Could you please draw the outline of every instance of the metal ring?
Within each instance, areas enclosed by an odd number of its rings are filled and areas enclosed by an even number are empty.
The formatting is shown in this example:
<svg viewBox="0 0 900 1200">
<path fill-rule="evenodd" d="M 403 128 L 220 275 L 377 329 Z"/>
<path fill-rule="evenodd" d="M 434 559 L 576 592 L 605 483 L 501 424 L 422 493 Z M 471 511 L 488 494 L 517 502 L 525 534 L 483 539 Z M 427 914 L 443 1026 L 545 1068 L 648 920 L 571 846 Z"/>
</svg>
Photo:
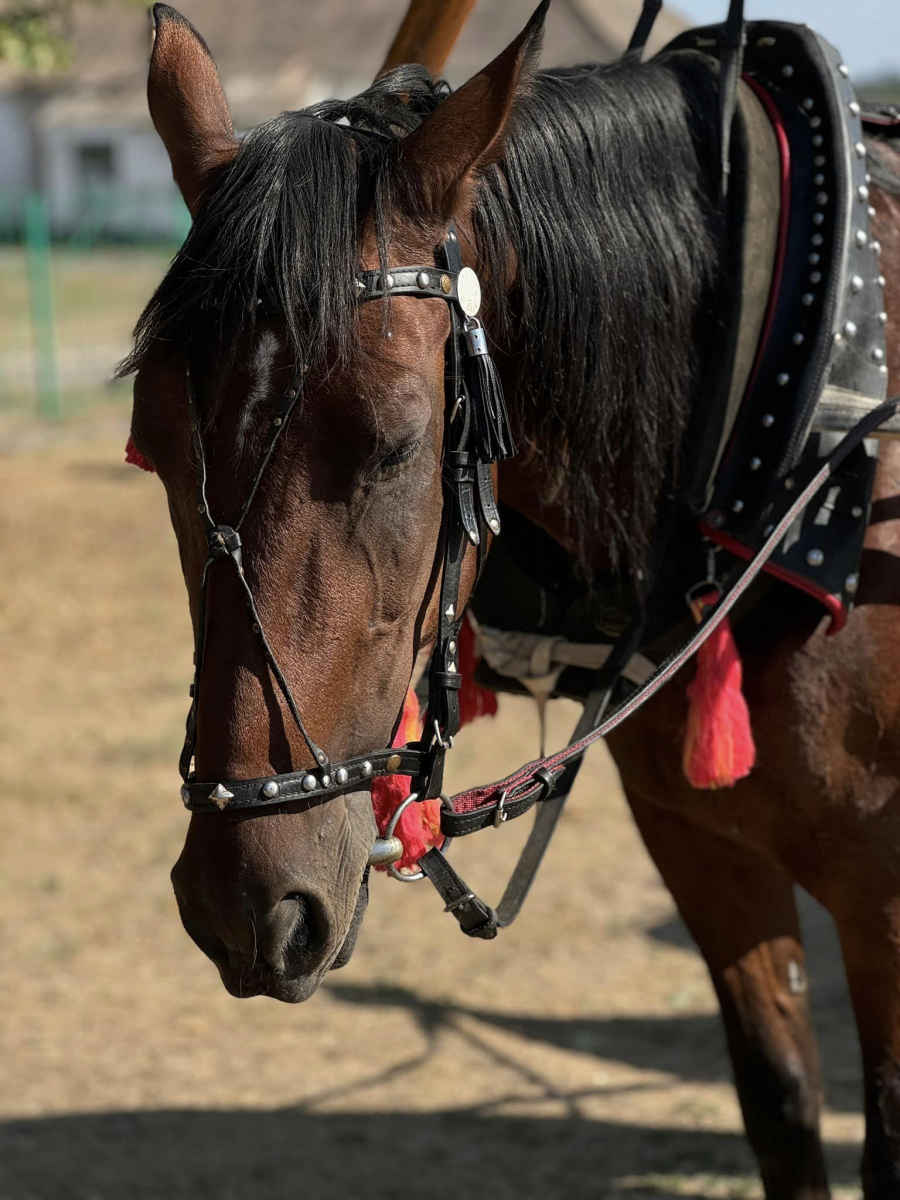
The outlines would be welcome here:
<svg viewBox="0 0 900 1200">
<path fill-rule="evenodd" d="M 444 749 L 452 749 L 454 742 L 453 735 L 449 735 L 445 741 L 443 737 L 437 718 L 434 718 L 433 725 L 435 733 L 435 738 L 438 744 Z"/>
<path fill-rule="evenodd" d="M 411 803 L 418 800 L 418 793 L 414 792 L 404 799 L 392 815 L 385 829 L 383 836 L 387 838 L 394 836 L 397 825 L 402 814 Z M 408 883 L 417 882 L 425 877 L 424 872 L 420 870 L 414 874 L 405 874 L 396 869 L 396 864 L 387 864 L 387 871 L 390 876 L 401 882 Z M 446 794 L 441 794 L 440 798 L 443 806 L 453 812 L 452 804 Z M 451 837 L 445 836 L 440 848 L 442 852 L 446 851 L 452 841 Z"/>
</svg>

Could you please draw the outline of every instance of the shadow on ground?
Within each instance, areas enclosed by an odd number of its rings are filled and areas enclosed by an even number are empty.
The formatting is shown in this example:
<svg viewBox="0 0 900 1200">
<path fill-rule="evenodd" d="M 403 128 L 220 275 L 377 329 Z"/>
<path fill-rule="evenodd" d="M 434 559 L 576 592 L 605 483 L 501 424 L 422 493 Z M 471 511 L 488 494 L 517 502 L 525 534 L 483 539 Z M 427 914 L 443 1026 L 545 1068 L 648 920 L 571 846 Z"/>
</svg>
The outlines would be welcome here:
<svg viewBox="0 0 900 1200">
<path fill-rule="evenodd" d="M 743 1177 L 754 1173 L 745 1141 L 738 1134 L 646 1128 L 577 1119 L 486 1117 L 479 1111 L 319 1114 L 300 1107 L 271 1111 L 174 1111 L 99 1114 L 18 1121 L 0 1127 L 0 1190 L 6 1200 L 202 1200 L 393 1200 L 404 1193 L 443 1199 L 458 1194 L 478 1200 L 596 1200 L 723 1196 L 702 1183 L 703 1176 Z M 854 1179 L 856 1151 L 843 1146 L 829 1148 L 836 1183 Z"/>
</svg>

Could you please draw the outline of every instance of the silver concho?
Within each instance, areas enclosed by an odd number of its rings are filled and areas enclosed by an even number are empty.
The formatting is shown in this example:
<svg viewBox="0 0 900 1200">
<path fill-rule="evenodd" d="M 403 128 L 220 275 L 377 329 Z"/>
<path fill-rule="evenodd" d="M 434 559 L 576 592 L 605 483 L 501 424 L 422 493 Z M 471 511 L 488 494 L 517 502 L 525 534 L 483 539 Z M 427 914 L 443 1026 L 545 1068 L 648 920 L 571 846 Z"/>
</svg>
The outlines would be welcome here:
<svg viewBox="0 0 900 1200">
<path fill-rule="evenodd" d="M 475 317 L 481 306 L 481 290 L 478 278 L 474 271 L 468 267 L 463 267 L 459 273 L 457 281 L 457 292 L 459 304 L 464 313 L 469 317 Z"/>
</svg>

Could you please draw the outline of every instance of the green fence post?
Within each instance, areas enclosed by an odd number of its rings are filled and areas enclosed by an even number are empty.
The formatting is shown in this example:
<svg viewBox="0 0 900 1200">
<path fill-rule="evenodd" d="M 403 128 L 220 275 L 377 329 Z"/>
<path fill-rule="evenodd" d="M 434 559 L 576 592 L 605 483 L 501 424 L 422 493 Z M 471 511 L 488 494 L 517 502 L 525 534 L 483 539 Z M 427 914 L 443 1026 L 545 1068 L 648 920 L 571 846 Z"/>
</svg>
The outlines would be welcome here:
<svg viewBox="0 0 900 1200">
<path fill-rule="evenodd" d="M 36 359 L 36 375 L 39 413 L 53 419 L 61 417 L 61 406 L 57 375 L 52 257 L 49 223 L 44 197 L 37 193 L 29 193 L 24 200 L 25 233 L 31 306 L 32 327 Z"/>
</svg>

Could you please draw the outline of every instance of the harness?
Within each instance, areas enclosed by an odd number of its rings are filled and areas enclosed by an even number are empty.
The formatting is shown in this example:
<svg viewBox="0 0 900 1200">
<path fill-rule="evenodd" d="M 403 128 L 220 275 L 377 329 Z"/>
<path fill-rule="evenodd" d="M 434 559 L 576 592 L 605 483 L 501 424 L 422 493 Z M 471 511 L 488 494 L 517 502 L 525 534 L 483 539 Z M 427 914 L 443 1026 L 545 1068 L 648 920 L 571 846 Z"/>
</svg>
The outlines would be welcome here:
<svg viewBox="0 0 900 1200">
<path fill-rule="evenodd" d="M 375 777 L 397 774 L 411 777 L 413 789 L 394 814 L 369 861 L 386 863 L 398 879 L 430 878 L 462 929 L 471 937 L 492 938 L 518 914 L 588 747 L 608 734 L 666 684 L 722 622 L 784 543 L 786 535 L 825 483 L 841 471 L 868 436 L 898 414 L 900 397 L 879 403 L 877 395 L 827 455 L 792 456 L 791 484 L 766 497 L 764 527 L 760 526 L 748 561 L 737 564 L 721 589 L 721 597 L 690 636 L 664 658 L 622 704 L 606 715 L 616 685 L 642 644 L 643 620 L 632 620 L 592 674 L 583 714 L 566 749 L 528 763 L 505 779 L 446 798 L 442 793 L 445 756 L 459 727 L 458 639 L 463 617 L 459 599 L 462 568 L 468 549 L 476 546 L 480 573 L 491 535 L 500 533 L 501 519 L 493 489 L 492 464 L 515 454 L 503 396 L 480 320 L 480 287 L 474 272 L 463 265 L 455 229 L 451 225 L 441 246 L 440 263 L 361 272 L 355 280 L 360 303 L 396 296 L 444 300 L 452 323 L 446 347 L 443 483 L 444 495 L 438 628 L 428 673 L 428 699 L 422 740 L 399 748 L 385 748 L 336 763 L 311 739 L 294 696 L 267 639 L 252 592 L 244 576 L 240 530 L 302 393 L 304 367 L 297 366 L 273 413 L 247 495 L 232 525 L 217 522 L 210 512 L 206 494 L 207 470 L 200 415 L 190 376 L 188 390 L 192 438 L 197 462 L 196 507 L 207 537 L 208 555 L 202 570 L 194 678 L 181 763 L 183 804 L 192 812 L 259 811 L 301 801 L 308 807 L 365 787 Z M 231 563 L 245 597 L 249 621 L 263 656 L 315 764 L 308 769 L 252 779 L 199 781 L 194 772 L 198 706 L 203 669 L 208 582 L 216 562 Z M 402 876 L 389 866 L 400 858 L 403 848 L 393 835 L 403 809 L 415 801 L 442 797 L 441 829 L 447 840 L 487 828 L 497 828 L 539 804 L 537 820 L 497 910 L 477 898 L 450 864 L 442 849 L 432 849 L 421 859 L 419 875 Z M 718 38 L 723 62 L 722 113 L 722 189 L 726 194 L 731 165 L 730 139 L 745 39 L 741 5 L 735 2 Z M 850 229 L 854 181 L 843 167 L 832 163 L 836 182 L 845 189 L 835 220 L 835 238 Z M 649 2 L 629 52 L 639 54 L 659 4 Z M 826 337 L 831 346 L 834 314 L 843 311 L 833 293 L 824 288 Z M 808 435 L 815 405 L 805 390 L 802 418 Z M 708 509 L 711 487 L 707 476 L 701 491 Z M 881 360 L 869 363 L 882 384 Z M 816 356 L 821 375 L 828 360 Z M 707 457 L 722 457 L 715 447 Z"/>
</svg>

